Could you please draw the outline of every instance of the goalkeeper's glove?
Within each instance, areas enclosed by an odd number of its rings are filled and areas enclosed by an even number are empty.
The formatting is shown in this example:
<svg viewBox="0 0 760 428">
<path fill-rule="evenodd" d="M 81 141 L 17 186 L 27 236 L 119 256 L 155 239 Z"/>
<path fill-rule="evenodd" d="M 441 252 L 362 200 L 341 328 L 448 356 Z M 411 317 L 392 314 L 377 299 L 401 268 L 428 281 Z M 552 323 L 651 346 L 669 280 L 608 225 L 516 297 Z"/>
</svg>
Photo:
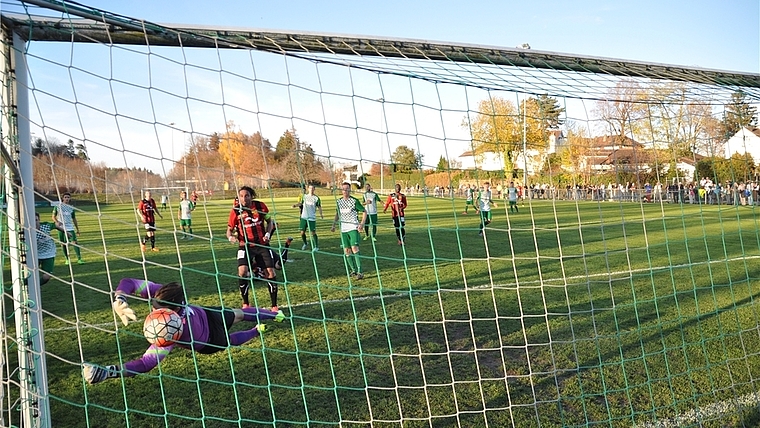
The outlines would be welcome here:
<svg viewBox="0 0 760 428">
<path fill-rule="evenodd" d="M 104 367 L 89 363 L 83 363 L 83 378 L 90 384 L 98 383 L 106 379 L 120 377 L 120 372 L 116 365 L 109 365 Z"/>
<path fill-rule="evenodd" d="M 117 294 L 112 304 L 113 309 L 116 314 L 121 320 L 125 326 L 128 325 L 129 321 L 136 321 L 136 316 L 134 310 L 130 308 L 126 300 L 125 296 L 121 294 Z"/>
</svg>

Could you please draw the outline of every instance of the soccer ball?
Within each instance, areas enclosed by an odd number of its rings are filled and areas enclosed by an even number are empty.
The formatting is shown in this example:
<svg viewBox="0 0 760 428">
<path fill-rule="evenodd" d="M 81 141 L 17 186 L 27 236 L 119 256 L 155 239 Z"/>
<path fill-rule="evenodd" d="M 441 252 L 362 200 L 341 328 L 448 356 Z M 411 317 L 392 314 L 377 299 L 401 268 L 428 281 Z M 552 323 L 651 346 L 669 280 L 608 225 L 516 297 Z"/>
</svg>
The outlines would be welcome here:
<svg viewBox="0 0 760 428">
<path fill-rule="evenodd" d="M 173 310 L 166 308 L 159 308 L 152 311 L 145 319 L 143 330 L 144 335 L 148 342 L 159 347 L 165 347 L 171 345 L 181 337 L 183 326 L 182 318 Z"/>
</svg>

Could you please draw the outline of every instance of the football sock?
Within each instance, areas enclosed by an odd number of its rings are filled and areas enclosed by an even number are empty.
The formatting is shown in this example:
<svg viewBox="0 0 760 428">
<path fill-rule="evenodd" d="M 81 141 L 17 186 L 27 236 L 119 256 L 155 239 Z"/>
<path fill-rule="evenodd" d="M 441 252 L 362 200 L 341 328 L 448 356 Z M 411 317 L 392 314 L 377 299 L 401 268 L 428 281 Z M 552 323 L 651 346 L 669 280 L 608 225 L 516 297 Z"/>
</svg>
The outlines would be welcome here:
<svg viewBox="0 0 760 428">
<path fill-rule="evenodd" d="M 269 292 L 271 301 L 273 307 L 277 305 L 278 285 L 276 282 L 272 281 L 268 281 Z"/>
<path fill-rule="evenodd" d="M 240 293 L 242 298 L 243 304 L 249 304 L 249 297 L 250 279 L 248 278 L 240 278 L 239 281 L 239 285 Z"/>
<path fill-rule="evenodd" d="M 246 343 L 247 342 L 260 335 L 259 330 L 255 327 L 249 330 L 248 330 L 231 333 L 229 336 L 229 341 L 230 345 L 234 346 L 238 346 Z"/>
</svg>

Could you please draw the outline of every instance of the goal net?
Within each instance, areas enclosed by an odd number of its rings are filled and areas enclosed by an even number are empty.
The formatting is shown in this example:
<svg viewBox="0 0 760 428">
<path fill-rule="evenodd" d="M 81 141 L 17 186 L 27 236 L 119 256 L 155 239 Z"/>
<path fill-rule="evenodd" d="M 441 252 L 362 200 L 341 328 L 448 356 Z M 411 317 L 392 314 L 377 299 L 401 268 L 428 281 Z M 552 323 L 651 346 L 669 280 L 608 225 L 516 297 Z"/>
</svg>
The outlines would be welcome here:
<svg viewBox="0 0 760 428">
<path fill-rule="evenodd" d="M 36 0 L 3 2 L 3 185 L 2 420 L 2 426 L 206 426 L 483 427 L 520 426 L 747 426 L 759 420 L 760 320 L 754 301 L 760 290 L 760 246 L 757 106 L 760 102 L 760 75 L 502 48 L 361 37 L 162 25 L 66 2 Z M 285 321 L 245 318 L 233 325 L 218 324 L 223 344 L 212 355 L 201 331 L 171 348 L 148 348 L 141 325 L 152 304 L 138 286 L 126 300 L 138 319 L 125 325 L 112 307 L 121 279 L 181 284 L 186 304 L 237 311 L 243 304 L 237 242 L 228 227 L 243 186 L 253 188 L 258 211 L 265 204 L 274 227 L 270 242 L 273 257 L 287 259 L 268 281 L 254 278 L 249 294 L 251 307 L 280 307 Z M 149 188 L 160 212 L 151 228 L 134 211 Z M 57 234 L 54 219 L 65 210 L 74 214 L 76 230 Z M 82 265 L 60 258 L 63 243 L 81 249 Z M 186 188 L 195 205 L 181 212 L 179 192 Z M 70 208 L 59 203 L 70 192 Z"/>
</svg>

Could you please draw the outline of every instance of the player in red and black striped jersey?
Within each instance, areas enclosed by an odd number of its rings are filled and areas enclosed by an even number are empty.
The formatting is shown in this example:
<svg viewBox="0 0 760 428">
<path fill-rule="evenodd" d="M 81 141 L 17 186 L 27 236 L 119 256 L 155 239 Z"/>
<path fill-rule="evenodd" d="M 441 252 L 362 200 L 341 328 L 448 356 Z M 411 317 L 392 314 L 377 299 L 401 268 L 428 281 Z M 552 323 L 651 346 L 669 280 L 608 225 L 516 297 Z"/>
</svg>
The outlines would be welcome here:
<svg viewBox="0 0 760 428">
<path fill-rule="evenodd" d="M 155 217 L 156 213 L 162 220 L 164 218 L 158 209 L 155 201 L 151 196 L 151 191 L 145 191 L 143 199 L 138 203 L 138 213 L 140 214 L 142 222 L 146 230 L 146 234 L 144 238 L 141 242 L 141 249 L 144 253 L 146 249 L 146 244 L 149 239 L 151 245 L 151 251 L 155 252 L 160 251 L 155 246 Z"/>
<path fill-rule="evenodd" d="M 250 307 L 249 292 L 251 284 L 253 267 L 257 266 L 265 269 L 265 279 L 268 284 L 270 297 L 273 310 L 277 310 L 277 300 L 278 288 L 274 266 L 274 262 L 269 248 L 270 240 L 275 228 L 275 224 L 266 205 L 262 202 L 254 200 L 256 194 L 254 190 L 247 186 L 242 186 L 238 193 L 238 202 L 233 208 L 230 213 L 227 230 L 227 239 L 238 246 L 237 258 L 238 264 L 239 286 L 244 308 Z"/>
</svg>

